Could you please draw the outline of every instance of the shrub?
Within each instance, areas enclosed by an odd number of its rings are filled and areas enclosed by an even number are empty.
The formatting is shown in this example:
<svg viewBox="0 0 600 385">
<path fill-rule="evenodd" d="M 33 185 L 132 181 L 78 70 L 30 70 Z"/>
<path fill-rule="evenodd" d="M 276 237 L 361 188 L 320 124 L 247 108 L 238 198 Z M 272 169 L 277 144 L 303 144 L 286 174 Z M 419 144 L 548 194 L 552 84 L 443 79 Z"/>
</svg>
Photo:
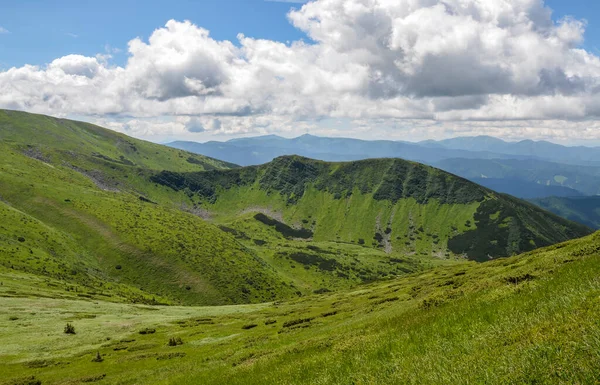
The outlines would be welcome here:
<svg viewBox="0 0 600 385">
<path fill-rule="evenodd" d="M 76 334 L 75 329 L 75 328 L 71 323 L 67 323 L 64 329 L 64 333 L 67 334 Z"/>
<path fill-rule="evenodd" d="M 9 319 L 10 321 L 14 321 L 19 319 L 18 317 L 14 316 L 10 316 Z"/>
<path fill-rule="evenodd" d="M 175 346 L 182 345 L 183 343 L 182 339 L 179 337 L 172 337 L 169 339 L 168 346 Z"/>
<path fill-rule="evenodd" d="M 246 330 L 254 328 L 258 326 L 257 324 L 248 324 L 243 326 L 242 325 L 242 329 Z"/>
<path fill-rule="evenodd" d="M 154 334 L 156 330 L 152 328 L 145 328 L 141 330 L 140 329 L 139 334 L 145 335 L 148 334 Z"/>
<path fill-rule="evenodd" d="M 98 350 L 96 355 L 92 360 L 92 362 L 103 362 L 103 359 L 101 355 Z"/>
<path fill-rule="evenodd" d="M 315 318 L 306 318 L 302 319 L 299 319 L 291 320 L 284 322 L 283 327 L 285 328 L 312 321 Z"/>
<path fill-rule="evenodd" d="M 120 265 L 116 265 L 115 267 L 117 270 L 121 270 L 122 268 L 122 266 Z"/>
</svg>

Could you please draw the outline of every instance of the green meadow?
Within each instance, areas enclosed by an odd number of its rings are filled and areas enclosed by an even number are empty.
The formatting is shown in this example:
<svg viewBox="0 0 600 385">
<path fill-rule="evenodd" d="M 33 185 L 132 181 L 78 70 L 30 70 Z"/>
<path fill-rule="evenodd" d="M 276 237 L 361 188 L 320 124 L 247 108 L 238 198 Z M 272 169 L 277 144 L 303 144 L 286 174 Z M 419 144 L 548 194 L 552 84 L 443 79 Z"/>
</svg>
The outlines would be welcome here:
<svg viewBox="0 0 600 385">
<path fill-rule="evenodd" d="M 31 376 L 45 384 L 87 383 L 135 384 L 140 383 L 177 384 L 213 383 L 218 384 L 359 384 L 480 384 L 489 383 L 584 384 L 597 382 L 600 362 L 600 323 L 597 316 L 600 306 L 600 234 L 513 257 L 481 264 L 466 262 L 330 293 L 308 296 L 293 300 L 252 305 L 197 307 L 133 305 L 91 299 L 59 298 L 57 293 L 41 289 L 36 293 L 18 285 L 28 278 L 12 273 L 2 273 L 0 348 L 3 363 L 0 370 L 9 383 L 21 383 Z M 64 334 L 66 322 L 74 325 L 76 334 Z M 171 338 L 181 338 L 182 345 L 168 346 Z M 102 362 L 92 362 L 99 354 Z"/>
</svg>

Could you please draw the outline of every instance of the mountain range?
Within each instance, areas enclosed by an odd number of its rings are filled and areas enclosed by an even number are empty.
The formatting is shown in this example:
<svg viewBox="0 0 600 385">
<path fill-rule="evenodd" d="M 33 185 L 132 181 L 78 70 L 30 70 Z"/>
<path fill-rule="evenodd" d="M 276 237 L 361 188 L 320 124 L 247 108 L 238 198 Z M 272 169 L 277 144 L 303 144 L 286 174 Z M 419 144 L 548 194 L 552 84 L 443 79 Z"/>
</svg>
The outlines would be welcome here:
<svg viewBox="0 0 600 385">
<path fill-rule="evenodd" d="M 245 166 L 263 164 L 283 155 L 297 155 L 320 160 L 337 162 L 389 157 L 421 162 L 463 177 L 492 190 L 508 194 L 537 203 L 537 198 L 558 197 L 595 196 L 600 194 L 600 147 L 568 147 L 547 142 L 526 140 L 518 142 L 508 142 L 488 136 L 464 137 L 435 141 L 431 140 L 413 143 L 404 141 L 375 140 L 371 141 L 346 138 L 319 137 L 307 134 L 296 138 L 289 139 L 274 135 L 233 139 L 226 142 L 209 142 L 203 143 L 178 141 L 166 144 L 172 147 L 220 159 Z M 578 220 L 587 214 L 582 212 L 572 217 Z M 585 221 L 586 226 L 594 222 Z"/>
<path fill-rule="evenodd" d="M 298 137 L 289 139 L 275 135 L 231 139 L 225 142 L 210 141 L 205 143 L 178 141 L 167 143 L 168 146 L 184 149 L 197 153 L 209 153 L 216 158 L 225 159 L 242 166 L 266 163 L 276 157 L 283 155 L 299 155 L 327 161 L 346 161 L 380 157 L 396 157 L 428 164 L 454 158 L 479 159 L 527 159 L 574 165 L 592 166 L 596 167 L 600 166 L 600 148 L 579 146 L 573 147 L 564 146 L 544 141 L 536 141 L 526 140 L 518 142 L 507 142 L 497 138 L 487 136 L 461 137 L 437 141 L 432 140 L 417 142 L 382 140 L 363 140 L 347 138 L 322 137 L 306 134 Z"/>
</svg>

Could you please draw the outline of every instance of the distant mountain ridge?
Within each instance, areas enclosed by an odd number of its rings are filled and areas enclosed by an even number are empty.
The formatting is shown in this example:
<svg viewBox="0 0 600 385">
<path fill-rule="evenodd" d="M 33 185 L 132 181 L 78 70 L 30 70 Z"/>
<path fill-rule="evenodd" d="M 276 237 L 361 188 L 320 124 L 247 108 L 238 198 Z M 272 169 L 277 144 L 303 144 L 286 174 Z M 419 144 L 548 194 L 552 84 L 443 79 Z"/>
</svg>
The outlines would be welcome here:
<svg viewBox="0 0 600 385">
<path fill-rule="evenodd" d="M 166 145 L 199 153 L 203 151 L 218 155 L 223 159 L 232 155 L 225 153 L 234 147 L 238 149 L 248 149 L 248 153 L 254 153 L 254 157 L 244 158 L 246 154 L 243 150 L 237 158 L 241 166 L 265 163 L 280 155 L 290 155 L 321 154 L 320 160 L 355 160 L 374 157 L 400 157 L 404 159 L 429 163 L 451 158 L 490 159 L 531 159 L 578 165 L 600 166 L 600 147 L 565 146 L 544 141 L 525 140 L 517 142 L 508 142 L 491 136 L 460 137 L 438 141 L 430 140 L 417 142 L 382 140 L 365 140 L 350 138 L 323 137 L 307 134 L 294 138 L 288 138 L 272 135 L 233 139 L 223 142 L 212 141 L 204 143 L 180 141 L 174 141 Z"/>
<path fill-rule="evenodd" d="M 289 139 L 273 135 L 257 137 L 232 139 L 226 142 L 218 142 L 214 141 L 203 143 L 177 141 L 166 144 L 169 146 L 231 162 L 243 166 L 256 165 L 266 163 L 279 156 L 288 155 L 297 155 L 325 161 L 348 161 L 382 157 L 399 158 L 428 164 L 450 158 L 497 159 L 509 159 L 515 156 L 483 151 L 472 151 L 466 152 L 460 149 L 445 149 L 423 146 L 417 143 L 397 141 L 379 140 L 370 141 L 350 138 L 338 138 L 320 137 L 306 134 L 295 138 Z M 525 159 L 526 155 L 516 157 Z"/>
<path fill-rule="evenodd" d="M 494 137 L 486 136 L 475 136 L 473 137 L 460 137 L 437 141 L 430 141 L 420 142 L 421 145 L 450 149 L 454 149 L 470 151 L 487 151 L 509 155 L 522 156 L 568 164 L 591 165 L 597 165 L 600 160 L 600 147 L 572 146 L 566 146 L 544 141 L 523 140 L 516 142 L 508 142 Z"/>
<path fill-rule="evenodd" d="M 244 166 L 264 164 L 280 156 L 295 155 L 326 161 L 351 161 L 374 158 L 401 158 L 434 166 L 505 193 L 528 199 L 537 197 L 591 195 L 600 194 L 600 147 L 569 147 L 541 141 L 537 142 L 529 140 L 517 142 L 507 142 L 490 136 L 463 137 L 437 141 L 429 140 L 416 143 L 401 141 L 377 140 L 370 141 L 348 138 L 338 138 L 320 137 L 306 134 L 290 139 L 274 135 L 234 139 L 224 142 L 213 141 L 204 143 L 177 141 L 166 145 Z M 485 180 L 481 178 L 491 178 L 497 181 Z"/>
</svg>

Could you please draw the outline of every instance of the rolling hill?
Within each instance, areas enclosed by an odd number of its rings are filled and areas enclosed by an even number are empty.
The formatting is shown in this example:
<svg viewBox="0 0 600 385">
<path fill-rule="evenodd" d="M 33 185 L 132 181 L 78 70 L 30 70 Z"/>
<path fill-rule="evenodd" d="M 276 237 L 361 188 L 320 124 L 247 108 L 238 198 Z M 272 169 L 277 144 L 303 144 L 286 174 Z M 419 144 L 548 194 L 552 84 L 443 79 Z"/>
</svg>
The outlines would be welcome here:
<svg viewBox="0 0 600 385">
<path fill-rule="evenodd" d="M 297 230 L 289 236 L 300 238 L 305 237 L 320 241 L 334 241 L 374 247 L 407 255 L 423 255 L 443 257 L 461 255 L 480 261 L 506 256 L 588 234 L 588 229 L 543 211 L 532 205 L 509 196 L 495 193 L 473 183 L 431 167 L 398 159 L 379 159 L 342 163 L 330 163 L 294 156 L 285 156 L 264 165 L 230 170 L 216 170 L 199 173 L 178 173 L 164 170 L 151 178 L 155 183 L 169 187 L 178 192 L 182 191 L 217 220 L 235 223 L 240 213 L 251 212 L 263 212 L 255 220 L 274 226 L 286 226 Z M 263 218 L 266 212 L 281 219 Z"/>
<path fill-rule="evenodd" d="M 79 295 L 100 298 L 104 295 L 115 295 L 128 302 L 202 304 L 214 304 L 259 302 L 291 295 L 295 292 L 251 250 L 241 244 L 231 235 L 195 215 L 182 211 L 178 206 L 183 198 L 161 190 L 148 181 L 148 176 L 165 167 L 185 171 L 222 168 L 230 166 L 219 161 L 131 138 L 89 124 L 9 111 L 0 111 L 0 210 L 3 219 L 0 225 L 0 266 L 7 271 L 15 270 L 64 281 L 66 291 L 73 285 L 84 285 L 87 289 Z"/>
<path fill-rule="evenodd" d="M 188 152 L 176 150 L 149 142 L 136 139 L 92 124 L 11 110 L 0 110 L 0 140 L 4 144 L 20 150 L 24 154 L 36 159 L 54 161 L 67 161 L 75 158 L 78 164 L 87 163 L 103 166 L 107 162 L 111 165 L 122 165 L 150 169 L 167 169 L 183 171 L 193 171 L 232 167 L 234 165 Z"/>
<path fill-rule="evenodd" d="M 85 298 L 101 299 L 107 296 L 126 302 L 210 305 L 261 302 L 349 288 L 366 282 L 409 274 L 438 266 L 459 263 L 462 257 L 482 261 L 509 255 L 588 234 L 590 229 L 561 219 L 521 201 L 495 193 L 437 169 L 397 159 L 385 159 L 344 163 L 328 163 L 297 157 L 283 157 L 263 166 L 238 168 L 232 164 L 135 139 L 89 124 L 11 111 L 0 111 L 0 209 L 5 219 L 0 227 L 0 267 L 6 271 L 17 271 L 64 282 L 67 297 L 72 289 Z"/>
</svg>

